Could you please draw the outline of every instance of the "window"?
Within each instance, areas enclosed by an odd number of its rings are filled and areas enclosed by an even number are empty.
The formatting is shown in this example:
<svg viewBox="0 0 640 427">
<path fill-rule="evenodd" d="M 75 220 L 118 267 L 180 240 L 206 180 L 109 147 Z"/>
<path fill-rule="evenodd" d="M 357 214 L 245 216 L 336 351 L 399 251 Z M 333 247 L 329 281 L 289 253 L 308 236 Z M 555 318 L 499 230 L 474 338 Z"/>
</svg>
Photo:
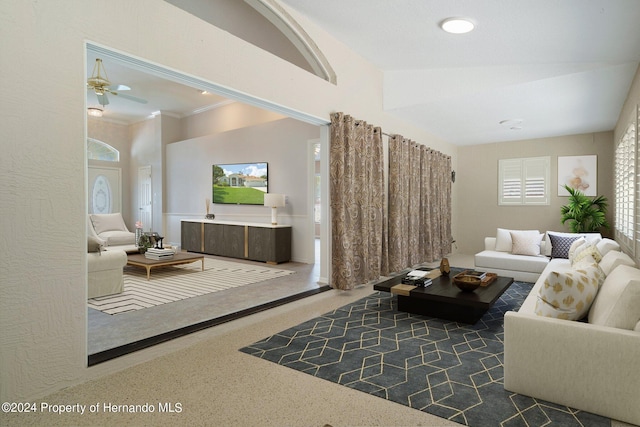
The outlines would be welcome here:
<svg viewBox="0 0 640 427">
<path fill-rule="evenodd" d="M 503 206 L 516 205 L 550 205 L 549 189 L 550 157 L 546 157 L 507 159 L 499 160 L 499 189 L 498 204 Z"/>
<path fill-rule="evenodd" d="M 111 146 L 101 141 L 92 138 L 88 138 L 87 143 L 87 158 L 91 160 L 97 160 L 117 162 L 119 161 L 119 151 Z"/>
</svg>

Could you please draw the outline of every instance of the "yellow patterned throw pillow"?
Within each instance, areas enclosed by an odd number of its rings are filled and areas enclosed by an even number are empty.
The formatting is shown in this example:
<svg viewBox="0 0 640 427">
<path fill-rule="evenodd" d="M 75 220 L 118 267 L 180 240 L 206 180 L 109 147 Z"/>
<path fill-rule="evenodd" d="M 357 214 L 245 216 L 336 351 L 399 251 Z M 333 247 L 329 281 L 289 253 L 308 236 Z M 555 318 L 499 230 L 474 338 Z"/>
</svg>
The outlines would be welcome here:
<svg viewBox="0 0 640 427">
<path fill-rule="evenodd" d="M 598 263 L 601 261 L 602 257 L 595 244 L 589 243 L 584 243 L 576 249 L 573 255 L 571 260 L 573 265 L 580 262 L 587 257 L 593 257 L 596 263 Z"/>
<path fill-rule="evenodd" d="M 568 320 L 579 320 L 587 314 L 597 294 L 599 287 L 604 280 L 604 274 L 597 263 L 582 262 L 569 271 L 563 272 L 551 271 L 540 288 L 535 310 L 537 315 Z"/>
</svg>

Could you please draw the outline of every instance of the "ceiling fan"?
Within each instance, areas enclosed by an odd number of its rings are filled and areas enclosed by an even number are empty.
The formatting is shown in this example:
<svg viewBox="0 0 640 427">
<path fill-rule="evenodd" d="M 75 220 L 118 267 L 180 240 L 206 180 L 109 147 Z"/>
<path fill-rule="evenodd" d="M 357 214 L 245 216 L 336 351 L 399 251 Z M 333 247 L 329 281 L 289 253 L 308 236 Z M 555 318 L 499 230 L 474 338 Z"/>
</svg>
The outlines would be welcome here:
<svg viewBox="0 0 640 427">
<path fill-rule="evenodd" d="M 109 81 L 103 64 L 101 59 L 97 57 L 91 76 L 87 80 L 87 84 L 88 88 L 93 90 L 97 97 L 98 101 L 103 107 L 109 104 L 108 93 L 122 98 L 141 103 L 146 104 L 147 100 L 130 95 L 128 95 L 120 92 L 130 90 L 130 87 L 123 85 L 111 86 L 111 82 Z"/>
</svg>

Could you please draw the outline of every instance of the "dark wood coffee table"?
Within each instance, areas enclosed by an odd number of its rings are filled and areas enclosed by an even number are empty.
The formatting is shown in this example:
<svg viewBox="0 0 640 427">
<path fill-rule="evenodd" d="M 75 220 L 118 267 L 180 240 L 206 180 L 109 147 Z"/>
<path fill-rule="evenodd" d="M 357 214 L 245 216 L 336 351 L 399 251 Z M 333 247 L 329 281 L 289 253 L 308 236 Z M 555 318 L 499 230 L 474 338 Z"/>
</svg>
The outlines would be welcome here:
<svg viewBox="0 0 640 427">
<path fill-rule="evenodd" d="M 493 282 L 486 286 L 477 288 L 474 292 L 464 292 L 454 285 L 451 279 L 455 274 L 452 270 L 449 276 L 441 276 L 434 279 L 432 284 L 425 288 L 418 287 L 414 288 L 403 286 L 393 289 L 396 285 L 400 285 L 403 275 L 396 276 L 373 286 L 375 290 L 390 292 L 397 295 L 399 311 L 445 319 L 463 323 L 474 324 L 484 315 L 513 282 L 513 278 L 498 276 Z"/>
<path fill-rule="evenodd" d="M 204 271 L 204 257 L 203 255 L 184 252 L 177 252 L 173 258 L 165 260 L 155 260 L 146 258 L 144 254 L 127 254 L 127 265 L 128 265 L 146 268 L 147 276 L 148 281 L 150 278 L 150 270 L 153 268 L 178 265 L 191 263 L 200 260 L 202 263 L 202 271 Z"/>
</svg>

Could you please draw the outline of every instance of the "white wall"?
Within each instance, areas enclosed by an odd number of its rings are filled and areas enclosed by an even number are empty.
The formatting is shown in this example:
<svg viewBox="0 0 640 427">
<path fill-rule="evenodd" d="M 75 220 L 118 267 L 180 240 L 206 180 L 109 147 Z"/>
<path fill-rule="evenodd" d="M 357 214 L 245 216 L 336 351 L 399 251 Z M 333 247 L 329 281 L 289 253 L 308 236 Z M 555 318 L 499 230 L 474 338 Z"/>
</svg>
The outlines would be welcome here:
<svg viewBox="0 0 640 427">
<path fill-rule="evenodd" d="M 382 73 L 305 19 L 299 22 L 323 52 L 336 71 L 339 84 L 333 85 L 271 54 L 261 50 L 161 0 L 111 0 L 106 8 L 104 2 L 80 0 L 39 1 L 34 0 L 5 0 L 0 3 L 0 100 L 0 139 L 2 146 L 0 161 L 1 275 L 0 294 L 0 401 L 25 401 L 85 380 L 103 369 L 122 369 L 125 365 L 121 361 L 99 368 L 86 369 L 86 166 L 85 43 L 89 41 L 286 107 L 328 120 L 332 111 L 344 111 L 383 128 L 387 133 L 399 133 L 456 157 L 455 147 L 385 113 L 382 108 Z M 131 171 L 138 169 L 132 157 Z"/>
<path fill-rule="evenodd" d="M 180 243 L 180 219 L 202 219 L 206 213 L 205 200 L 211 198 L 212 164 L 233 163 L 267 162 L 269 167 L 269 192 L 287 194 L 287 206 L 278 209 L 278 223 L 293 226 L 292 248 L 292 261 L 314 263 L 314 256 L 309 251 L 313 244 L 313 230 L 308 230 L 309 216 L 313 214 L 308 205 L 309 199 L 307 183 L 310 175 L 307 153 L 308 147 L 307 141 L 319 138 L 320 132 L 319 127 L 300 122 L 293 119 L 282 120 L 174 143 L 166 146 L 166 180 L 167 184 L 166 215 L 167 223 L 166 242 Z M 225 220 L 270 223 L 271 210 L 262 206 L 213 204 L 211 212 L 220 220 Z"/>
</svg>

